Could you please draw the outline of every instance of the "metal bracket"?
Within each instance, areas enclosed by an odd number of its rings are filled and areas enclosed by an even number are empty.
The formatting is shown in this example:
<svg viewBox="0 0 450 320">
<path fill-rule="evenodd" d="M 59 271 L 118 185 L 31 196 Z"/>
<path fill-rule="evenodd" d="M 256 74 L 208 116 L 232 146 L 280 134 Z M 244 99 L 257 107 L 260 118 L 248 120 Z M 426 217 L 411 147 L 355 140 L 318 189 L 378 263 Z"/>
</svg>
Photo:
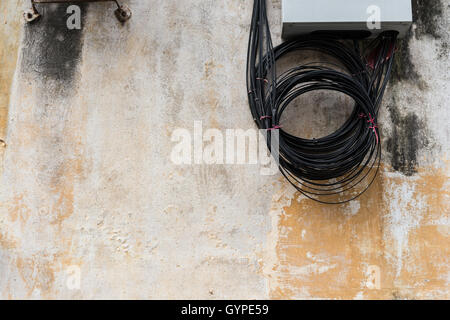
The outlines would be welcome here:
<svg viewBox="0 0 450 320">
<path fill-rule="evenodd" d="M 116 1 L 115 1 L 118 6 L 119 7 L 115 10 L 115 14 L 118 20 L 123 23 L 127 21 L 131 18 L 132 14 L 132 13 L 129 7 L 125 5 L 121 5 Z"/>
<path fill-rule="evenodd" d="M 118 8 L 115 10 L 115 14 L 118 20 L 123 23 L 129 20 L 132 16 L 132 12 L 129 7 L 124 4 L 121 5 L 118 0 L 31 0 L 31 9 L 25 12 L 24 13 L 24 18 L 26 22 L 30 23 L 35 21 L 39 19 L 41 15 L 36 8 L 36 4 L 40 4 L 63 3 L 75 3 L 80 2 L 78 3 L 97 2 L 115 2 Z"/>
<path fill-rule="evenodd" d="M 39 19 L 41 15 L 40 15 L 35 6 L 35 3 L 32 1 L 31 5 L 31 9 L 27 11 L 25 11 L 23 15 L 26 22 L 31 23 Z"/>
</svg>

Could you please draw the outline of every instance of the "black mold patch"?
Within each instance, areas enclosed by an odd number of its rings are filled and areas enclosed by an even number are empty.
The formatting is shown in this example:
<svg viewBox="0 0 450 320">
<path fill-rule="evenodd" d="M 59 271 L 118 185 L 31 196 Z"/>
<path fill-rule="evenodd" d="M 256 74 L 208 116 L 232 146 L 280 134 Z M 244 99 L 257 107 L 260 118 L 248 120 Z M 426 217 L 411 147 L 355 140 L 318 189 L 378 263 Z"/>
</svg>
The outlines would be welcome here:
<svg viewBox="0 0 450 320">
<path fill-rule="evenodd" d="M 423 126 L 417 115 L 413 113 L 409 113 L 405 116 L 401 116 L 396 106 L 389 106 L 388 108 L 393 127 L 392 136 L 387 141 L 387 150 L 391 155 L 391 164 L 394 170 L 402 172 L 405 176 L 411 176 L 416 173 L 417 161 L 417 156 L 419 149 L 427 145 L 427 141 L 424 141 Z"/>
<path fill-rule="evenodd" d="M 410 30 L 405 38 L 398 40 L 397 47 L 397 51 L 395 55 L 395 60 L 392 72 L 391 80 L 393 84 L 400 81 L 406 81 L 415 82 L 420 88 L 424 82 L 423 82 L 420 76 L 417 72 L 413 63 L 412 58 L 409 47 L 409 43 L 413 35 L 412 31 Z"/>
<path fill-rule="evenodd" d="M 449 47 L 449 43 L 445 42 L 442 42 L 439 49 L 438 54 L 438 58 L 441 59 L 447 59 L 449 55 L 450 48 Z"/>
<path fill-rule="evenodd" d="M 413 15 L 413 19 L 417 26 L 415 32 L 417 40 L 424 35 L 430 35 L 437 39 L 441 39 L 440 30 L 440 21 L 443 14 L 443 5 L 442 0 L 412 0 Z"/>
<path fill-rule="evenodd" d="M 25 25 L 25 33 L 24 44 L 22 54 L 22 70 L 25 72 L 31 72 L 42 78 L 42 81 L 51 80 L 55 80 L 65 82 L 72 82 L 79 63 L 82 50 L 82 30 L 69 30 L 67 26 L 67 20 L 70 15 L 66 12 L 71 3 L 67 4 L 50 4 L 38 6 L 38 10 L 42 15 L 39 20 L 34 23 Z M 81 9 L 81 18 L 82 28 L 86 14 L 87 4 L 77 4 Z"/>
<path fill-rule="evenodd" d="M 426 83 L 421 79 L 414 66 L 409 48 L 409 43 L 415 34 L 416 39 L 419 39 L 425 35 L 430 35 L 437 39 L 441 39 L 440 30 L 440 22 L 443 16 L 443 5 L 441 0 L 412 0 L 413 20 L 416 25 L 415 31 L 410 30 L 405 38 L 398 41 L 397 48 L 398 50 L 396 55 L 395 62 L 392 73 L 392 81 L 394 84 L 399 81 L 408 81 L 416 84 L 419 88 L 423 89 L 426 87 Z M 448 46 L 445 42 L 441 47 L 439 54 L 441 56 L 445 56 L 448 52 Z"/>
</svg>

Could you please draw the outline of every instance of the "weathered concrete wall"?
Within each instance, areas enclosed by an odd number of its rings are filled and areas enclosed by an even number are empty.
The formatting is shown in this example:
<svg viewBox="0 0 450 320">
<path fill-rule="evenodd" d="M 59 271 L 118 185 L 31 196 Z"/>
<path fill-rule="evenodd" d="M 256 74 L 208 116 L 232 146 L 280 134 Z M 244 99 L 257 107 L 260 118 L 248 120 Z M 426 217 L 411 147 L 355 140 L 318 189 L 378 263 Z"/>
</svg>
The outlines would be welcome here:
<svg viewBox="0 0 450 320">
<path fill-rule="evenodd" d="M 449 160 L 448 100 L 449 84 L 449 1 L 415 1 L 416 25 L 400 48 L 397 68 L 386 97 L 380 120 L 385 143 L 382 171 L 375 185 L 359 200 L 343 206 L 323 206 L 302 198 L 279 176 L 260 176 L 257 166 L 209 165 L 177 166 L 170 162 L 171 134 L 178 127 L 192 129 L 194 121 L 203 121 L 204 128 L 254 128 L 247 106 L 244 69 L 252 2 L 239 0 L 126 1 L 133 10 L 133 18 L 122 27 L 113 16 L 113 4 L 94 4 L 83 6 L 82 31 L 65 29 L 64 5 L 46 6 L 41 22 L 25 26 L 20 15 L 27 5 L 18 0 L 0 2 L 0 117 L 1 139 L 5 142 L 0 185 L 0 298 L 363 298 L 449 298 Z M 276 0 L 270 13 L 275 41 L 280 42 L 280 0 Z M 80 290 L 66 285 L 75 270 L 80 270 Z M 374 273 L 380 275 L 380 287 L 368 285 Z M 332 117 L 326 118 L 325 127 L 332 124 Z"/>
<path fill-rule="evenodd" d="M 11 14 L 11 12 L 19 12 L 19 1 L 8 1 L 0 3 L 0 25 L 2 26 L 0 29 L 0 91 L 0 158 L 2 158 L 6 146 L 5 141 L 6 130 L 8 118 L 8 110 L 10 94 L 10 90 L 12 83 L 14 72 L 16 68 L 17 55 L 19 44 L 20 29 L 21 31 L 20 21 Z"/>
</svg>

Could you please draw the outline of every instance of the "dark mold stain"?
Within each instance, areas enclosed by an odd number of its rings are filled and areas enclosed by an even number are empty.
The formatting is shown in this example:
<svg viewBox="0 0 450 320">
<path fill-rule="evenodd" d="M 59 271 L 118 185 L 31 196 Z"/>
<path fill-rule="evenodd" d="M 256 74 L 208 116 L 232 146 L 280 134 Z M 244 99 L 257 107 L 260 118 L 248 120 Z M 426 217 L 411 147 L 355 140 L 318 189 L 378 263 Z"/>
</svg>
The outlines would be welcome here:
<svg viewBox="0 0 450 320">
<path fill-rule="evenodd" d="M 68 157 L 72 157 L 75 152 L 71 147 L 73 143 L 66 134 L 67 121 L 71 119 L 71 104 L 66 102 L 61 106 L 59 99 L 74 96 L 76 84 L 79 77 L 78 69 L 81 59 L 83 44 L 83 27 L 89 5 L 77 3 L 65 3 L 63 4 L 49 4 L 36 6 L 41 15 L 40 19 L 30 24 L 25 25 L 23 48 L 21 54 L 21 72 L 27 77 L 31 77 L 30 82 L 36 91 L 36 99 L 32 111 L 33 121 L 39 125 L 41 130 L 35 142 L 39 155 L 36 160 L 38 170 L 37 181 L 44 187 L 53 192 L 52 186 L 65 183 L 65 179 Z M 67 13 L 67 8 L 73 4 L 79 5 L 81 12 L 81 29 L 68 29 L 66 20 L 72 15 Z"/>
<path fill-rule="evenodd" d="M 413 15 L 413 19 L 417 26 L 415 32 L 416 38 L 418 39 L 424 35 L 430 35 L 437 39 L 441 38 L 440 18 L 443 16 L 443 4 L 441 0 L 413 0 L 412 3 Z"/>
<path fill-rule="evenodd" d="M 415 28 L 411 28 L 405 38 L 398 41 L 391 81 L 394 86 L 397 82 L 406 81 L 416 86 L 419 90 L 423 90 L 427 88 L 427 84 L 416 70 L 410 50 L 409 45 L 415 39 L 420 39 L 425 36 L 430 36 L 437 40 L 442 41 L 442 28 L 440 24 L 443 18 L 443 11 L 444 9 L 442 0 L 413 0 L 412 5 Z M 417 172 L 418 152 L 423 148 L 427 148 L 430 144 L 429 135 L 424 124 L 415 113 L 411 112 L 403 115 L 399 110 L 396 103 L 396 93 L 393 91 L 393 102 L 388 108 L 392 125 L 392 136 L 387 139 L 387 150 L 390 154 L 390 161 L 393 169 L 402 173 L 407 176 L 412 176 Z M 437 56 L 442 57 L 448 53 L 448 44 L 444 40 Z"/>
<path fill-rule="evenodd" d="M 76 3 L 81 9 L 81 21 L 82 25 L 80 30 L 75 29 L 69 30 L 66 24 L 70 14 L 67 14 L 67 9 L 72 3 L 65 4 L 50 4 L 38 6 L 38 10 L 42 15 L 39 20 L 34 23 L 25 25 L 25 31 L 24 44 L 22 54 L 22 70 L 26 72 L 32 72 L 44 81 L 49 80 L 55 80 L 65 82 L 71 82 L 75 75 L 81 56 L 83 41 L 83 35 L 82 30 L 84 21 L 86 14 L 87 4 Z"/>
<path fill-rule="evenodd" d="M 413 0 L 412 3 L 413 17 L 416 27 L 413 33 L 411 28 L 404 39 L 399 39 L 397 46 L 397 52 L 395 58 L 395 62 L 392 73 L 392 82 L 407 81 L 415 83 L 420 89 L 426 89 L 426 84 L 417 72 L 414 65 L 412 57 L 410 53 L 409 44 L 413 37 L 419 39 L 425 35 L 430 35 L 436 39 L 441 39 L 441 34 L 440 21 L 442 20 L 443 12 L 443 5 L 441 0 Z M 448 45 L 444 42 L 439 53 L 440 58 L 448 53 Z"/>
<path fill-rule="evenodd" d="M 420 76 L 417 72 L 414 65 L 410 51 L 409 46 L 409 42 L 413 35 L 411 28 L 406 37 L 398 40 L 397 45 L 397 51 L 395 55 L 395 59 L 391 79 L 392 83 L 394 84 L 401 81 L 409 81 L 414 82 L 420 87 L 422 87 L 423 81 Z"/>
<path fill-rule="evenodd" d="M 411 176 L 416 173 L 417 161 L 417 157 L 419 149 L 428 145 L 427 139 L 424 133 L 424 125 L 419 119 L 417 115 L 413 113 L 409 113 L 405 116 L 401 115 L 395 104 L 387 107 L 389 111 L 393 129 L 392 136 L 386 140 L 387 150 L 391 155 L 391 164 L 394 170 L 401 172 L 407 176 Z"/>
<path fill-rule="evenodd" d="M 446 42 L 442 42 L 439 49 L 438 54 L 438 58 L 441 59 L 448 59 L 449 53 L 449 43 Z"/>
</svg>

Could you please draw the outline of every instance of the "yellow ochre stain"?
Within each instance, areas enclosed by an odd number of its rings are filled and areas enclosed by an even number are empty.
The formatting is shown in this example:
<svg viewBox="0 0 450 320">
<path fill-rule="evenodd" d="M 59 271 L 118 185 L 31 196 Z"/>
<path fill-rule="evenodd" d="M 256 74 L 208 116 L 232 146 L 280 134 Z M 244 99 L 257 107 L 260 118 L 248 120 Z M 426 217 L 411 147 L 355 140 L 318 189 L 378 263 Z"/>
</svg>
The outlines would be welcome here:
<svg viewBox="0 0 450 320">
<path fill-rule="evenodd" d="M 21 27 L 20 20 L 20 15 L 16 15 L 6 14 L 9 12 L 19 12 L 20 1 L 4 1 L 0 2 L 0 76 L 0 140 L 5 141 L 6 130 L 8 119 L 8 113 L 11 87 L 14 73 L 16 68 L 18 53 L 20 42 L 19 40 Z M 0 143 L 0 152 L 1 154 L 6 146 L 6 143 Z"/>
<path fill-rule="evenodd" d="M 287 199 L 275 200 L 272 206 L 279 209 L 270 212 L 277 217 L 268 241 L 276 241 L 268 250 L 273 250 L 271 265 L 263 270 L 268 279 L 270 299 L 310 298 L 339 299 L 423 299 L 437 297 L 442 297 L 441 289 L 446 287 L 446 278 L 450 244 L 448 234 L 439 221 L 447 216 L 449 211 L 448 200 L 449 192 L 444 185 L 448 178 L 444 170 L 431 168 L 420 170 L 418 175 L 413 180 L 400 175 L 386 173 L 382 167 L 382 173 L 367 193 L 353 203 L 336 206 L 323 205 L 312 201 L 296 193 L 286 203 Z M 412 186 L 411 204 L 399 209 L 405 211 L 406 215 L 405 221 L 392 222 L 393 200 L 387 194 L 389 190 L 396 190 L 405 183 Z M 410 222 L 408 209 L 411 215 L 419 213 L 423 217 L 417 225 L 407 226 L 410 230 L 406 237 L 408 251 L 400 257 L 402 268 L 392 262 L 399 246 L 396 226 L 389 226 L 398 222 L 400 229 Z M 379 287 L 374 287 L 370 282 L 370 270 L 377 270 L 379 274 Z M 419 208 L 409 208 L 414 204 L 420 204 Z"/>
</svg>

